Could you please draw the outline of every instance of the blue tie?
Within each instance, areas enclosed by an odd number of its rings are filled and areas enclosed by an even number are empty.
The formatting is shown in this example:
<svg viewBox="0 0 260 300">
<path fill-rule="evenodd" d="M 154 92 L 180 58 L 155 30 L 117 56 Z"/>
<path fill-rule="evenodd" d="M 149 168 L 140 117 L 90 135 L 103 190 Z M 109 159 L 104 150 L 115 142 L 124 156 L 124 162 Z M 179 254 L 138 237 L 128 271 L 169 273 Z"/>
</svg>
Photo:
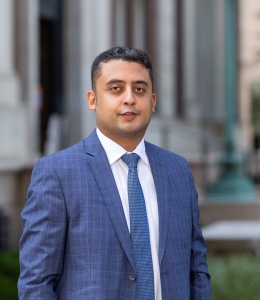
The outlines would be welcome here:
<svg viewBox="0 0 260 300">
<path fill-rule="evenodd" d="M 154 300 L 154 278 L 150 242 L 149 228 L 146 211 L 146 207 L 142 189 L 138 176 L 137 165 L 139 158 L 137 154 L 134 153 L 130 154 L 126 154 L 121 157 L 128 167 L 129 168 L 128 175 L 128 193 L 130 217 L 130 234 L 136 266 L 137 276 L 137 283 L 136 300 Z"/>
</svg>

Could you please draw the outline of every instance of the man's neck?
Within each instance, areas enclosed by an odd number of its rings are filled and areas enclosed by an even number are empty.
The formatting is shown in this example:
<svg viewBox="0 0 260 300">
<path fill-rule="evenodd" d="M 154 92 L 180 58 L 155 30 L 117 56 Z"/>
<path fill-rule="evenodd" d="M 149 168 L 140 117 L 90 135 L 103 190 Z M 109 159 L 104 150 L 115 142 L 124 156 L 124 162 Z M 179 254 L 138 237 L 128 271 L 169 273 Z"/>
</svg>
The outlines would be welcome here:
<svg viewBox="0 0 260 300">
<path fill-rule="evenodd" d="M 105 136 L 113 141 L 122 147 L 128 152 L 130 152 L 134 151 L 139 144 L 142 140 L 143 139 L 143 135 L 141 136 L 135 135 L 131 138 L 132 137 L 123 137 L 119 138 L 114 136 L 108 135 L 102 131 L 98 128 L 101 133 Z"/>
</svg>

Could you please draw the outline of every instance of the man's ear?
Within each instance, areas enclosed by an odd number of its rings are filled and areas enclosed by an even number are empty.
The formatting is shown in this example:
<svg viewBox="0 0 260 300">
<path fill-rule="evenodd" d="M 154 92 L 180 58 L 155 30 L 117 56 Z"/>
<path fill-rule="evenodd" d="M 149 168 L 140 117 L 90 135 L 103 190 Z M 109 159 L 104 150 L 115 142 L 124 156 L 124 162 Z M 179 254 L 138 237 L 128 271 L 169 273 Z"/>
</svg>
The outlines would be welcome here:
<svg viewBox="0 0 260 300">
<path fill-rule="evenodd" d="M 152 96 L 152 112 L 155 112 L 156 100 L 156 94 L 153 93 Z"/>
<path fill-rule="evenodd" d="M 86 96 L 88 103 L 89 108 L 92 110 L 96 110 L 96 96 L 93 90 L 89 90 L 91 91 L 88 91 Z"/>
</svg>

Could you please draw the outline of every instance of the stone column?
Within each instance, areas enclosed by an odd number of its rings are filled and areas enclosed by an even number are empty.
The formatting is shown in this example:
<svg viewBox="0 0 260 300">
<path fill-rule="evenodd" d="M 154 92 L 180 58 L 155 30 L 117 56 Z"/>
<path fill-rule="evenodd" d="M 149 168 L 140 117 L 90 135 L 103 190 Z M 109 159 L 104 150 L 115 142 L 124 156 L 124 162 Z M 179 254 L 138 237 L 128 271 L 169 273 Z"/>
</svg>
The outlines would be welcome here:
<svg viewBox="0 0 260 300">
<path fill-rule="evenodd" d="M 90 72 L 92 63 L 96 56 L 102 52 L 108 49 L 112 46 L 111 27 L 111 0 L 91 0 L 87 1 L 81 0 L 81 52 L 82 56 L 81 67 L 81 88 L 82 110 L 81 109 L 82 116 L 81 120 L 82 134 L 82 138 L 86 137 L 96 125 L 94 112 L 89 110 L 88 106 L 86 103 L 86 93 L 91 87 L 91 79 Z"/>
<path fill-rule="evenodd" d="M 30 134 L 31 130 L 37 129 L 38 124 L 32 122 L 32 118 L 37 114 L 32 115 L 31 104 L 37 81 L 37 64 L 36 51 L 30 51 L 37 48 L 37 28 L 38 16 L 37 9 L 34 11 L 31 10 L 37 6 L 38 1 L 32 0 L 19 1 L 9 0 L 0 0 L 0 38 L 1 42 L 0 53 L 0 188 L 1 192 L 0 197 L 0 210 L 8 217 L 7 232 L 8 238 L 4 247 L 14 249 L 18 247 L 18 243 L 22 229 L 20 218 L 20 214 L 26 200 L 26 193 L 36 150 L 32 145 L 36 138 Z M 30 32 L 36 30 L 34 37 L 30 42 Z M 15 63 L 15 57 L 18 58 Z"/>
<path fill-rule="evenodd" d="M 21 100 L 27 108 L 28 117 L 27 120 L 27 138 L 28 150 L 27 155 L 31 158 L 39 155 L 39 117 L 40 111 L 39 86 L 39 59 L 38 55 L 39 51 L 39 1 L 31 0 L 16 0 L 16 22 L 17 26 L 16 41 L 16 59 L 18 72 L 19 72 L 22 89 L 21 90 Z"/>
<path fill-rule="evenodd" d="M 67 140 L 63 142 L 64 146 L 70 145 L 87 136 L 96 126 L 94 112 L 89 110 L 86 100 L 86 93 L 91 87 L 91 79 L 90 74 L 92 62 L 97 55 L 111 47 L 111 21 L 110 23 L 111 0 L 91 0 L 87 1 L 83 0 L 78 1 L 70 0 L 66 0 L 64 10 L 64 47 L 65 51 L 64 55 L 65 83 L 65 106 L 66 116 L 64 116 L 66 126 L 63 127 L 68 129 L 64 136 L 69 132 L 69 136 Z"/>
<path fill-rule="evenodd" d="M 21 102 L 20 81 L 14 69 L 14 4 L 13 0 L 5 1 L 7 0 L 0 0 L 0 40 L 2 41 L 0 49 L 0 146 L 0 159 L 19 159 L 26 156 L 27 149 L 26 136 L 26 115 L 24 106 Z"/>
<path fill-rule="evenodd" d="M 214 41 L 214 32 L 213 21 L 214 15 L 212 1 L 206 0 L 199 0 L 197 10 L 198 29 L 197 48 L 197 87 L 200 111 L 200 117 L 203 123 L 203 126 L 207 128 L 208 125 L 212 123 L 215 118 L 214 95 L 212 95 L 214 86 L 214 47 L 213 49 Z"/>
<path fill-rule="evenodd" d="M 196 1 L 192 0 L 184 0 L 183 4 L 184 6 L 184 50 L 184 78 L 185 86 L 184 90 L 185 112 L 188 120 L 194 124 L 199 122 L 200 112 L 199 103 L 197 93 L 197 71 L 196 48 L 197 31 L 196 29 L 197 23 L 196 16 L 197 12 Z"/>
<path fill-rule="evenodd" d="M 260 30 L 259 32 L 260 24 L 260 5 L 258 0 L 253 0 L 239 1 L 239 22 L 238 26 L 239 34 L 239 69 L 239 119 L 241 128 L 240 129 L 239 144 L 245 153 L 252 151 L 254 134 L 253 130 L 251 110 L 252 105 L 251 100 L 251 89 L 253 84 L 256 84 L 259 88 L 260 84 Z M 259 165 L 258 167 L 254 161 L 255 172 L 259 172 Z"/>
<path fill-rule="evenodd" d="M 214 108 L 215 120 L 220 123 L 224 122 L 225 108 L 225 76 L 222 74 L 225 74 L 225 1 L 213 1 L 214 21 L 213 26 L 214 24 L 214 54 L 214 70 L 215 76 L 214 80 L 213 97 L 215 103 Z"/>
<path fill-rule="evenodd" d="M 175 75 L 176 77 L 175 68 L 175 42 L 176 38 L 175 33 L 176 28 L 175 23 L 175 1 L 169 0 L 158 0 L 156 9 L 157 13 L 157 25 L 156 23 L 158 40 L 157 57 L 157 67 L 158 89 L 157 95 L 159 108 L 161 117 L 171 120 L 175 114 L 176 102 L 176 98 Z"/>
</svg>

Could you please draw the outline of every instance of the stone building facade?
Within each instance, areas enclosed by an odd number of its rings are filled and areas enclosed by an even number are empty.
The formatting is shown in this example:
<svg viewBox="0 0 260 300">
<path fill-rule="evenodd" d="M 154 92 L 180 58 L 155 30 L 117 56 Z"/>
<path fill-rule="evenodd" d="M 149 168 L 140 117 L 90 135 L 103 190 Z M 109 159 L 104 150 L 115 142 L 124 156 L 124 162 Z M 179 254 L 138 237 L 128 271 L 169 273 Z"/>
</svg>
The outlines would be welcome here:
<svg viewBox="0 0 260 300">
<path fill-rule="evenodd" d="M 0 230 L 0 247 L 17 248 L 21 231 L 20 212 L 26 200 L 26 193 L 33 164 L 39 157 L 69 146 L 87 136 L 95 127 L 95 118 L 93 112 L 88 109 L 85 98 L 86 92 L 91 88 L 90 77 L 91 63 L 97 54 L 115 45 L 123 45 L 137 47 L 147 50 L 153 61 L 155 76 L 155 92 L 157 93 L 158 107 L 146 135 L 146 140 L 185 156 L 192 165 L 196 182 L 201 193 L 208 181 L 214 179 L 217 173 L 214 161 L 223 148 L 224 93 L 225 25 L 225 7 L 224 0 L 50 0 L 0 0 L 0 37 L 1 41 L 0 56 L 0 208 L 2 220 L 9 220 Z M 252 1 L 240 0 L 241 5 L 251 5 Z M 238 108 L 244 110 L 244 103 L 241 96 Z M 247 125 L 242 125 L 244 134 L 248 135 Z M 241 114 L 243 120 L 249 117 Z M 4 234 L 5 229 L 9 234 Z"/>
</svg>

